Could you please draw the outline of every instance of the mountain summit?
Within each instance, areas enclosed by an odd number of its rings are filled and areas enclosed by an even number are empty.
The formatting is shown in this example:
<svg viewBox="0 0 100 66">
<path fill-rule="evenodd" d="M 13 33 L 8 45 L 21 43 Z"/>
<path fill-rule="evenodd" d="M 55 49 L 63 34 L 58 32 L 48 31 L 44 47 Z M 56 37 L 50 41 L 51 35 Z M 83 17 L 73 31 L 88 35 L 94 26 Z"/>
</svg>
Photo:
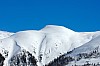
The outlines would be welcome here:
<svg viewBox="0 0 100 66">
<path fill-rule="evenodd" d="M 69 55 L 74 57 L 76 55 L 84 51 L 90 51 L 96 47 L 99 47 L 100 45 L 100 41 L 99 43 L 100 39 L 99 40 L 100 36 L 100 32 L 99 31 L 95 32 L 76 32 L 67 28 L 60 26 L 51 25 L 47 25 L 47 26 L 40 30 L 32 30 L 22 31 L 15 33 L 8 33 L 7 31 L 7 35 L 5 34 L 6 32 L 1 33 L 3 32 L 1 30 L 0 35 L 0 54 L 5 58 L 4 63 L 4 65 L 2 66 L 15 66 L 13 65 L 14 63 L 14 56 L 15 58 L 19 57 L 23 57 L 24 60 L 22 62 L 21 59 L 17 60 L 18 61 L 14 64 L 18 63 L 17 64 L 25 63 L 29 64 L 27 63 L 32 63 L 36 62 L 37 66 L 40 66 L 47 65 L 51 62 L 56 58 L 62 55 L 66 54 L 67 55 L 65 56 L 70 56 Z M 32 62 L 31 59 L 29 60 L 28 61 L 29 57 L 31 58 L 35 58 L 33 59 L 37 61 Z M 69 52 L 70 52 L 73 51 L 71 54 L 67 54 Z M 5 36 L 4 38 L 2 37 Z M 28 65 L 31 66 L 33 65 Z M 1 36 L 2 35 L 4 36 Z"/>
</svg>

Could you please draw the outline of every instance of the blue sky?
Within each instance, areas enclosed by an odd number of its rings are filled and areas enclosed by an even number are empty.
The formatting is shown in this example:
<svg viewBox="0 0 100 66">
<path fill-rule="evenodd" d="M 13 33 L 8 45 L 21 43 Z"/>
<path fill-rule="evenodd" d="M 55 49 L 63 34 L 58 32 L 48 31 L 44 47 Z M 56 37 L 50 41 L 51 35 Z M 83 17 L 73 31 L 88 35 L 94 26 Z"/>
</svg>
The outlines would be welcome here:
<svg viewBox="0 0 100 66">
<path fill-rule="evenodd" d="M 59 25 L 64 26 L 71 29 L 75 31 L 95 31 L 100 30 L 100 0 L 0 0 L 0 30 L 10 31 L 11 32 L 15 32 L 25 30 L 34 29 L 38 30 L 44 27 L 45 26 L 50 24 L 51 25 Z"/>
</svg>

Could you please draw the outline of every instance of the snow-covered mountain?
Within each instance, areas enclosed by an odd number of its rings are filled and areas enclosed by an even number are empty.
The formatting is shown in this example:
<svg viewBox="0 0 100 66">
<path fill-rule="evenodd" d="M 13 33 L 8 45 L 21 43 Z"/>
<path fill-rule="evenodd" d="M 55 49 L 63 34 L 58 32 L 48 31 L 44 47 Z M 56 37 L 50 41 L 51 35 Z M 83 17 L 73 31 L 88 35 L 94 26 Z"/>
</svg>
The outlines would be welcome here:
<svg viewBox="0 0 100 66">
<path fill-rule="evenodd" d="M 15 33 L 13 33 L 4 31 L 0 31 L 0 39 L 3 39 L 9 37 Z"/>
<path fill-rule="evenodd" d="M 76 57 L 78 53 L 88 52 L 86 53 L 90 52 L 95 49 L 95 48 L 100 46 L 100 33 L 99 31 L 95 32 L 76 32 L 67 28 L 60 26 L 51 25 L 47 25 L 47 26 L 40 30 L 33 30 L 21 31 L 16 33 L 2 32 L 1 30 L 0 35 L 0 51 L 1 55 L 5 58 L 4 63 L 4 65 L 2 66 L 13 66 L 15 65 L 11 65 L 12 59 L 12 58 L 16 56 L 17 57 L 21 53 L 23 56 L 23 53 L 26 52 L 26 54 L 24 54 L 26 58 L 24 59 L 29 59 L 29 57 L 27 57 L 30 54 L 32 54 L 36 60 L 37 64 L 37 66 L 41 66 L 46 65 L 51 62 L 56 58 L 62 55 L 66 54 L 67 57 L 68 56 Z M 66 53 L 70 52 L 72 53 L 68 54 Z M 73 60 L 72 63 L 73 65 Z M 24 52 L 22 51 L 24 50 Z"/>
</svg>

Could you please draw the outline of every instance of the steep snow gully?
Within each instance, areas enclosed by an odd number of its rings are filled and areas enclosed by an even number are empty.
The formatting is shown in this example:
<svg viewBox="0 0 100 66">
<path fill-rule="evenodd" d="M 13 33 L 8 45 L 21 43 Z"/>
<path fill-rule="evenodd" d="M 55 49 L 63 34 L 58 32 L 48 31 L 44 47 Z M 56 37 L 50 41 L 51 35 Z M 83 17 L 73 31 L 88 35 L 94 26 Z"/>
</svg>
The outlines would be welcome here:
<svg viewBox="0 0 100 66">
<path fill-rule="evenodd" d="M 34 56 L 34 57 L 37 61 L 37 66 L 42 66 L 47 64 L 54 60 L 55 58 L 59 57 L 59 56 L 71 51 L 73 51 L 75 49 L 75 53 L 73 52 L 72 55 L 74 55 L 79 52 L 82 52 L 87 50 L 88 52 L 88 47 L 86 46 L 91 46 L 89 47 L 90 49 L 95 45 L 93 44 L 94 42 L 97 44 L 96 45 L 100 46 L 100 43 L 99 45 L 97 41 L 96 43 L 95 41 L 96 40 L 100 41 L 99 39 L 100 37 L 100 33 L 99 31 L 93 32 L 76 32 L 67 28 L 63 27 L 63 26 L 47 25 L 47 26 L 40 30 L 33 30 L 21 31 L 16 33 L 12 33 L 1 31 L 0 32 L 0 54 L 5 58 L 4 63 L 4 65 L 2 66 L 12 66 L 10 65 L 11 61 L 10 61 L 12 57 L 17 55 L 18 54 L 23 50 L 27 51 L 28 52 Z M 85 50 L 84 47 L 87 47 Z"/>
</svg>

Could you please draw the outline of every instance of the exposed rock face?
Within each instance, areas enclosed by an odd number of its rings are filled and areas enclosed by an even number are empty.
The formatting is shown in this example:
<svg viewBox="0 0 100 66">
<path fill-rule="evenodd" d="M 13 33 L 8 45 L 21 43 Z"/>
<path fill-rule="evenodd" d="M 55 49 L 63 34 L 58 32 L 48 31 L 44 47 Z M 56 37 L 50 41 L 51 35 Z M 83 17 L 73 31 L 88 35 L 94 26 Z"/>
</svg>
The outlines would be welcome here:
<svg viewBox="0 0 100 66">
<path fill-rule="evenodd" d="M 4 66 L 3 65 L 5 59 L 0 53 L 0 66 Z"/>
</svg>

